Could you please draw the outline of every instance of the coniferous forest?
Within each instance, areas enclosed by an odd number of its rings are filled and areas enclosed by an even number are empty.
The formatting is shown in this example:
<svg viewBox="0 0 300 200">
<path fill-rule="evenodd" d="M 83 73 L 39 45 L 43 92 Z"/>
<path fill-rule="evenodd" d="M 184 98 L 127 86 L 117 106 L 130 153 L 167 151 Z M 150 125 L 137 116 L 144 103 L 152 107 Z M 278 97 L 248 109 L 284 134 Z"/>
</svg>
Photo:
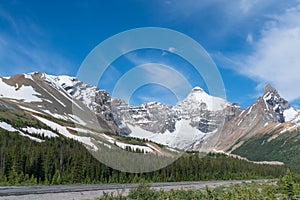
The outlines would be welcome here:
<svg viewBox="0 0 300 200">
<path fill-rule="evenodd" d="M 67 139 L 63 137 L 53 138 L 44 138 L 46 142 L 40 143 L 31 140 L 18 134 L 1 130 L 0 133 L 0 180 L 1 185 L 30 185 L 41 184 L 45 185 L 68 184 L 81 183 L 85 184 L 94 183 L 128 183 L 139 182 L 141 179 L 153 182 L 178 181 L 220 180 L 233 179 L 275 178 L 285 174 L 286 166 L 263 165 L 232 158 L 219 154 L 209 154 L 205 157 L 201 158 L 197 153 L 186 153 L 172 164 L 162 169 L 152 172 L 139 174 L 120 172 L 104 165 L 94 158 L 86 149 L 83 145 L 74 140 Z M 122 159 L 122 157 L 110 158 L 113 159 Z"/>
</svg>

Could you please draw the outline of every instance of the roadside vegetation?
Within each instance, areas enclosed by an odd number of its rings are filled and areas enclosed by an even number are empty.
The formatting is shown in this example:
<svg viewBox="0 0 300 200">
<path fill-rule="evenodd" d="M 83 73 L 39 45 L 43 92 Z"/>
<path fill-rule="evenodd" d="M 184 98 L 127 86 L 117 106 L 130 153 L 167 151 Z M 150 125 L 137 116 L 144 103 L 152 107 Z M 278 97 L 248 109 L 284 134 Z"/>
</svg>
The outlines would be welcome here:
<svg viewBox="0 0 300 200">
<path fill-rule="evenodd" d="M 121 193 L 117 194 L 110 193 L 106 193 L 98 200 L 170 200 L 168 199 L 177 200 L 219 200 L 237 200 L 248 199 L 259 200 L 263 199 L 265 200 L 282 199 L 291 200 L 296 199 L 300 199 L 300 184 L 299 179 L 291 175 L 293 174 L 288 170 L 286 175 L 280 178 L 278 182 L 271 181 L 267 183 L 250 183 L 236 184 L 225 187 L 209 188 L 207 187 L 202 189 L 194 190 L 182 190 L 184 189 L 176 190 L 169 190 L 171 191 L 159 190 L 159 191 L 152 189 L 149 183 L 141 182 L 138 187 L 130 190 L 127 196 L 126 196 Z"/>
</svg>

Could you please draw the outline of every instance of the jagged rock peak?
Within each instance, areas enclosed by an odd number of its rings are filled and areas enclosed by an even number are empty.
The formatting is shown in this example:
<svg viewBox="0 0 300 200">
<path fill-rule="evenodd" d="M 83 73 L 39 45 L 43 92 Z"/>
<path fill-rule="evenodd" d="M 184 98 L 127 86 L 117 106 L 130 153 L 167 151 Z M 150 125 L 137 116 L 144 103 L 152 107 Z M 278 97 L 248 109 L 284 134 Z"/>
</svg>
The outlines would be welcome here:
<svg viewBox="0 0 300 200">
<path fill-rule="evenodd" d="M 276 89 L 269 84 L 267 85 L 266 86 L 264 90 L 264 95 L 270 93 L 277 94 L 278 96 L 278 93 Z"/>
</svg>

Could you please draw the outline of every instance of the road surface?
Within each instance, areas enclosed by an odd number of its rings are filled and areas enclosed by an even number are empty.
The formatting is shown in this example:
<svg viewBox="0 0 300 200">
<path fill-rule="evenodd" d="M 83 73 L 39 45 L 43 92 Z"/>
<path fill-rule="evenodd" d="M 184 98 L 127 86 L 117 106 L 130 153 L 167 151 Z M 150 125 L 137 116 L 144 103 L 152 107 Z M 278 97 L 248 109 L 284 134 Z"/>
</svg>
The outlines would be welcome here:
<svg viewBox="0 0 300 200">
<path fill-rule="evenodd" d="M 20 199 L 27 199 L 33 200 L 38 199 L 49 200 L 53 199 L 57 200 L 62 199 L 94 199 L 101 196 L 105 192 L 115 192 L 113 193 L 121 192 L 125 195 L 128 193 L 129 189 L 137 186 L 137 184 L 95 184 L 91 185 L 70 185 L 48 186 L 35 186 L 5 187 L 0 187 L 0 200 L 5 199 L 11 200 Z M 245 182 L 263 182 L 266 180 L 228 180 L 226 181 L 210 181 L 188 182 L 175 182 L 153 183 L 152 182 L 151 187 L 158 190 L 162 189 L 166 190 L 175 189 L 198 189 L 203 188 L 207 186 L 212 187 L 224 186 L 232 184 L 237 184 Z"/>
</svg>

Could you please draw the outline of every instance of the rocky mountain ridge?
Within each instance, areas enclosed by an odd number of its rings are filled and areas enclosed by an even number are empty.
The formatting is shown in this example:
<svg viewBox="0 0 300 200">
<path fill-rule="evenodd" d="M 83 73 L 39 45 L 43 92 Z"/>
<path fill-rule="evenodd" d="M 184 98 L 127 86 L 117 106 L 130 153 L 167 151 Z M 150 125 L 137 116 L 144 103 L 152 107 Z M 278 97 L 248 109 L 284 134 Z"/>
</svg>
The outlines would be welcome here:
<svg viewBox="0 0 300 200">
<path fill-rule="evenodd" d="M 157 102 L 146 103 L 139 106 L 130 106 L 120 99 L 111 98 L 108 92 L 86 84 L 73 77 L 65 76 L 53 76 L 42 73 L 33 73 L 29 74 L 22 74 L 10 77 L 0 77 L 0 99 L 29 112 L 42 114 L 72 122 L 79 125 L 110 132 L 131 137 L 145 138 L 165 145 L 182 149 L 203 151 L 220 150 L 230 152 L 241 145 L 248 139 L 257 134 L 263 129 L 270 126 L 281 128 L 298 127 L 300 120 L 299 111 L 294 108 L 284 99 L 270 85 L 266 86 L 264 94 L 254 103 L 245 110 L 235 104 L 220 98 L 211 96 L 199 87 L 195 87 L 185 99 L 174 106 L 167 106 Z M 278 124 L 285 124 L 279 127 Z"/>
</svg>

